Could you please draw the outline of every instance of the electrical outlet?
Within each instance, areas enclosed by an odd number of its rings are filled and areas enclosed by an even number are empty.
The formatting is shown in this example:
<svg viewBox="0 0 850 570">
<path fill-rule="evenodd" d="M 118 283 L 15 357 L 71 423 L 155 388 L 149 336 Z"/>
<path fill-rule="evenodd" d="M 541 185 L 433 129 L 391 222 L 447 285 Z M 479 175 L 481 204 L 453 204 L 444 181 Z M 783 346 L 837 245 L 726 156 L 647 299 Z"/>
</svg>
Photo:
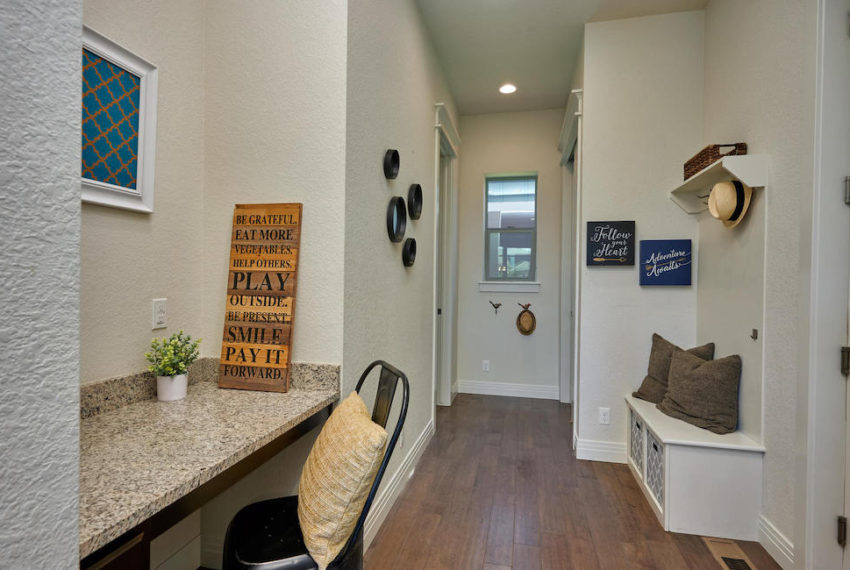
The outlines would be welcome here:
<svg viewBox="0 0 850 570">
<path fill-rule="evenodd" d="M 485 372 L 489 372 L 490 370 L 490 361 L 488 360 L 482 360 L 482 370 Z"/>
<path fill-rule="evenodd" d="M 160 298 L 158 299 L 152 299 L 152 330 L 167 328 L 167 298 Z"/>
<path fill-rule="evenodd" d="M 604 407 L 599 407 L 599 423 L 603 425 L 610 425 L 610 408 Z"/>
</svg>

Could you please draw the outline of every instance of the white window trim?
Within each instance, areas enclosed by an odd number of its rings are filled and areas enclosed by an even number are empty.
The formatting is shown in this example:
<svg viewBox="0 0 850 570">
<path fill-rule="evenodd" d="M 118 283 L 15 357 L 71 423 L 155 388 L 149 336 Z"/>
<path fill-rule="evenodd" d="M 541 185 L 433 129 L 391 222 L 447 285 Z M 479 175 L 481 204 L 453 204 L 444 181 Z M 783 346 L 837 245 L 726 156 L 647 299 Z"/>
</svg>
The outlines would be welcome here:
<svg viewBox="0 0 850 570">
<path fill-rule="evenodd" d="M 541 282 L 497 281 L 479 281 L 479 292 L 494 292 L 517 293 L 539 293 L 541 288 Z"/>
<path fill-rule="evenodd" d="M 83 202 L 152 214 L 154 205 L 155 152 L 156 135 L 158 71 L 156 67 L 107 38 L 84 26 L 83 31 L 83 47 L 122 68 L 140 77 L 140 100 L 136 191 L 111 184 L 81 177 L 81 197 Z"/>
</svg>

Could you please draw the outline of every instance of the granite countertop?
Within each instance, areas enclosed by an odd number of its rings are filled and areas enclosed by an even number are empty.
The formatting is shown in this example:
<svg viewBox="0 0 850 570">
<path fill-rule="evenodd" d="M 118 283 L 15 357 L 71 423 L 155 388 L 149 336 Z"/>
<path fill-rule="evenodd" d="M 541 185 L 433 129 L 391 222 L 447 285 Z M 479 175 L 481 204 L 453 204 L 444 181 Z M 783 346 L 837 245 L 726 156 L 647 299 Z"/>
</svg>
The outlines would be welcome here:
<svg viewBox="0 0 850 570">
<path fill-rule="evenodd" d="M 214 382 L 199 382 L 189 386 L 187 399 L 176 402 L 142 401 L 82 419 L 80 430 L 80 558 L 85 557 L 208 481 L 325 407 L 340 399 L 338 385 L 319 384 L 293 388 L 287 393 L 219 389 Z"/>
</svg>

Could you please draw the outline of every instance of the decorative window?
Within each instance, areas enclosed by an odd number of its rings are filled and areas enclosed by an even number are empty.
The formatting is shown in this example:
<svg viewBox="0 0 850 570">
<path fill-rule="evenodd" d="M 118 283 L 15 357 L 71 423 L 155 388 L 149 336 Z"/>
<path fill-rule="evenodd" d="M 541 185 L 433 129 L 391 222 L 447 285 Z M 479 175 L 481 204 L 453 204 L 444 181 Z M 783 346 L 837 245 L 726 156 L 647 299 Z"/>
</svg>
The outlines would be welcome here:
<svg viewBox="0 0 850 570">
<path fill-rule="evenodd" d="M 81 154 L 82 200 L 86 202 L 149 213 L 153 211 L 155 137 L 156 121 L 157 68 L 106 38 L 84 27 L 82 57 L 82 131 Z"/>
<path fill-rule="evenodd" d="M 485 281 L 533 281 L 536 273 L 536 197 L 537 174 L 520 175 L 491 176 L 486 178 L 485 261 Z"/>
</svg>

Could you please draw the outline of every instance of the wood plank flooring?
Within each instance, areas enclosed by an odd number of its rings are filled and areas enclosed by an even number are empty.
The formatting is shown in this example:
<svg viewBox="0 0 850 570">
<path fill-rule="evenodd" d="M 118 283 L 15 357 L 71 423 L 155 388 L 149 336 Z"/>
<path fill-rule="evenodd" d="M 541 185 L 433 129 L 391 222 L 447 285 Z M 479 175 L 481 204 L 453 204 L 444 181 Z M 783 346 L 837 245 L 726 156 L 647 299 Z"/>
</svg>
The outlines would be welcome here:
<svg viewBox="0 0 850 570">
<path fill-rule="evenodd" d="M 364 557 L 367 570 L 433 568 L 490 570 L 549 569 L 717 569 L 718 565 L 699 536 L 665 533 L 625 465 L 575 460 L 571 447 L 572 428 L 569 407 L 554 401 L 459 394 L 452 407 L 437 409 L 437 431 L 408 485 L 395 504 Z M 780 569 L 758 543 L 738 542 L 759 570 Z"/>
</svg>

